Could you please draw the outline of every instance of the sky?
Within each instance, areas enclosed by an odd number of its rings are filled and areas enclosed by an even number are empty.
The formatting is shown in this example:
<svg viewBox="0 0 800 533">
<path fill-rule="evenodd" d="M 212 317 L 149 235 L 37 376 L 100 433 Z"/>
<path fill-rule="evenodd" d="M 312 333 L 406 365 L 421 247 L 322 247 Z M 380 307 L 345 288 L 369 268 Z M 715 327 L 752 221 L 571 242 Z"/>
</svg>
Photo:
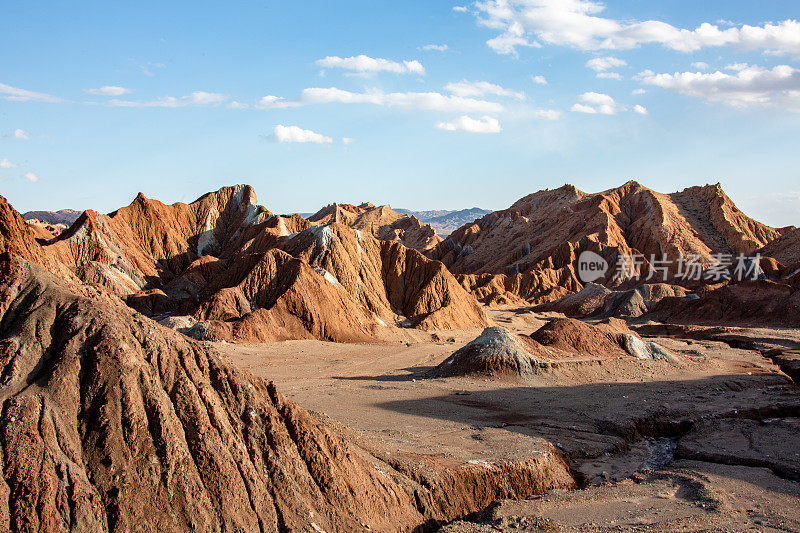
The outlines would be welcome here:
<svg viewBox="0 0 800 533">
<path fill-rule="evenodd" d="M 30 2 L 0 3 L 0 191 L 19 211 L 70 208 L 108 212 L 131 202 L 138 192 L 165 202 L 190 202 L 206 192 L 239 182 L 253 185 L 262 204 L 275 213 L 312 212 L 331 202 L 388 204 L 411 209 L 506 208 L 525 194 L 570 183 L 587 192 L 601 191 L 634 179 L 662 193 L 718 181 L 744 212 L 773 226 L 800 225 L 800 7 L 796 0 L 747 1 L 541 0 L 420 1 L 188 2 Z"/>
</svg>

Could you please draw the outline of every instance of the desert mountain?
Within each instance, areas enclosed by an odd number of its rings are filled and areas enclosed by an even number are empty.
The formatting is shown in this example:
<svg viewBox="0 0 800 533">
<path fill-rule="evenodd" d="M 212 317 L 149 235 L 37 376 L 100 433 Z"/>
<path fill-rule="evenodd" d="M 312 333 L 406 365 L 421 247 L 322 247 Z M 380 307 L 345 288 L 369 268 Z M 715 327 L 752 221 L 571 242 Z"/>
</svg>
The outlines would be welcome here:
<svg viewBox="0 0 800 533">
<path fill-rule="evenodd" d="M 445 263 L 454 273 L 463 275 L 459 281 L 486 303 L 517 303 L 521 300 L 538 303 L 555 299 L 569 292 L 579 291 L 583 285 L 576 272 L 577 258 L 582 251 L 592 251 L 603 257 L 612 266 L 598 284 L 619 285 L 620 281 L 614 279 L 616 264 L 621 255 L 641 254 L 646 258 L 642 270 L 648 271 L 650 256 L 658 258 L 699 255 L 705 265 L 711 264 L 715 253 L 752 254 L 787 231 L 772 228 L 749 218 L 738 209 L 717 184 L 689 188 L 674 194 L 660 194 L 633 181 L 620 187 L 595 194 L 585 193 L 569 185 L 553 190 L 544 190 L 522 198 L 508 209 L 492 213 L 455 231 L 427 255 Z"/>
<path fill-rule="evenodd" d="M 0 520 L 3 528 L 16 531 L 202 530 L 283 531 L 321 528 L 328 531 L 361 529 L 367 525 L 379 530 L 406 529 L 423 521 L 409 488 L 382 474 L 334 432 L 276 391 L 272 385 L 236 369 L 208 347 L 149 321 L 102 292 L 65 283 L 33 264 L 6 254 L 0 260 L 0 295 L 3 421 L 0 430 L 4 458 Z"/>
<path fill-rule="evenodd" d="M 389 205 L 375 206 L 368 202 L 357 206 L 346 204 L 330 204 L 308 218 L 312 222 L 320 224 L 340 223 L 360 231 L 365 232 L 380 240 L 400 242 L 407 247 L 419 250 L 427 250 L 437 245 L 442 240 L 430 225 L 421 223 L 415 216 L 405 214 L 392 210 Z"/>
<path fill-rule="evenodd" d="M 394 241 L 380 241 L 342 224 L 334 223 L 326 226 L 314 226 L 283 242 L 280 246 L 290 254 L 303 260 L 319 271 L 334 286 L 353 296 L 360 306 L 375 316 L 380 322 L 397 321 L 404 325 L 430 329 L 451 329 L 453 324 L 486 325 L 486 320 L 479 305 L 458 283 L 442 263 L 428 259 L 419 252 Z"/>
<path fill-rule="evenodd" d="M 0 253 L 0 400 L 3 412 L 0 437 L 4 460 L 0 488 L 0 529 L 16 531 L 416 531 L 424 523 L 448 520 L 481 509 L 498 497 L 524 497 L 553 488 L 574 486 L 566 466 L 556 453 L 546 453 L 507 471 L 504 464 L 491 469 L 470 462 L 394 454 L 384 459 L 349 442 L 347 431 L 321 415 L 311 414 L 280 394 L 273 384 L 237 369 L 209 343 L 200 343 L 141 316 L 107 291 L 62 279 L 16 254 Z"/>
<path fill-rule="evenodd" d="M 133 308 L 202 339 L 264 341 L 301 338 L 315 338 L 338 341 L 363 341 L 371 339 L 374 328 L 391 323 L 428 329 L 483 326 L 487 321 L 478 304 L 457 282 L 444 266 L 397 242 L 377 241 L 371 234 L 340 223 L 310 222 L 297 215 L 286 217 L 273 214 L 259 204 L 250 186 L 235 186 L 210 193 L 189 204 L 164 204 L 140 195 L 128 206 L 106 215 L 86 210 L 69 229 L 50 240 L 42 240 L 42 252 L 51 259 L 53 271 L 102 287 L 125 299 Z"/>
<path fill-rule="evenodd" d="M 446 237 L 451 233 L 465 224 L 471 223 L 487 214 L 491 212 L 477 207 L 458 210 L 439 210 L 415 211 L 404 209 L 396 209 L 396 211 L 410 215 L 433 227 L 438 235 L 442 237 Z"/>
<path fill-rule="evenodd" d="M 25 220 L 37 220 L 51 225 L 64 224 L 68 226 L 72 225 L 78 218 L 82 212 L 71 209 L 63 209 L 54 212 L 52 211 L 28 211 L 22 215 Z"/>
</svg>

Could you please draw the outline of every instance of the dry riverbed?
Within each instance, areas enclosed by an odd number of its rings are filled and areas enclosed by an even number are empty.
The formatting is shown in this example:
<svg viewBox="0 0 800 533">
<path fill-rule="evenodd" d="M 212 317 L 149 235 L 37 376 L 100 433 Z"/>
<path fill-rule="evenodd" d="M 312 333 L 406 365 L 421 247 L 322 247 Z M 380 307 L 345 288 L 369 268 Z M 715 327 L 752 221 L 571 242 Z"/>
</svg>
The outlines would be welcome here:
<svg viewBox="0 0 800 533">
<path fill-rule="evenodd" d="M 503 500 L 443 528 L 447 531 L 546 530 L 580 531 L 641 530 L 800 531 L 800 421 L 800 395 L 797 388 L 764 352 L 800 347 L 798 330 L 730 330 L 738 338 L 753 339 L 755 344 L 707 338 L 684 338 L 673 332 L 652 339 L 679 355 L 678 362 L 626 359 L 578 361 L 524 381 L 475 378 L 428 379 L 425 373 L 479 334 L 480 330 L 429 333 L 388 328 L 382 344 L 339 344 L 316 341 L 292 341 L 259 345 L 219 344 L 220 349 L 242 368 L 276 382 L 282 391 L 307 409 L 320 412 L 342 426 L 360 446 L 388 461 L 424 458 L 430 462 L 462 463 L 491 469 L 555 452 L 565 460 L 580 490 L 557 490 L 525 499 Z M 551 317 L 506 309 L 491 311 L 493 320 L 515 332 L 529 334 Z"/>
</svg>

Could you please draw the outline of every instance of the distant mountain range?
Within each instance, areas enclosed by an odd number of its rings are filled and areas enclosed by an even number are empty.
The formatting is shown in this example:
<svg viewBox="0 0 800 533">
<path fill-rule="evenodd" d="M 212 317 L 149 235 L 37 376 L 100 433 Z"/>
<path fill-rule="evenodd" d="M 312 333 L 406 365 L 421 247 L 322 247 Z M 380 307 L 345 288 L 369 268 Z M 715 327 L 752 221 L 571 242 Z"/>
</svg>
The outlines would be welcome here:
<svg viewBox="0 0 800 533">
<path fill-rule="evenodd" d="M 49 224 L 64 224 L 71 226 L 83 212 L 70 209 L 63 209 L 55 212 L 49 211 L 30 211 L 23 214 L 23 218 L 26 220 L 31 220 L 36 219 Z"/>
<path fill-rule="evenodd" d="M 405 209 L 395 209 L 395 211 L 413 216 L 422 222 L 431 225 L 436 231 L 439 236 L 445 237 L 460 227 L 482 217 L 492 212 L 490 211 L 476 207 L 459 210 L 438 210 L 416 211 Z"/>
<path fill-rule="evenodd" d="M 444 238 L 463 225 L 474 221 L 492 212 L 476 207 L 459 210 L 433 210 L 417 211 L 406 209 L 397 209 L 393 211 L 416 217 L 420 222 L 431 225 L 439 236 Z M 30 211 L 23 214 L 25 220 L 36 219 L 51 224 L 64 224 L 71 226 L 82 212 L 71 209 L 64 209 L 57 211 Z M 299 213 L 306 219 L 311 217 L 316 213 Z"/>
</svg>

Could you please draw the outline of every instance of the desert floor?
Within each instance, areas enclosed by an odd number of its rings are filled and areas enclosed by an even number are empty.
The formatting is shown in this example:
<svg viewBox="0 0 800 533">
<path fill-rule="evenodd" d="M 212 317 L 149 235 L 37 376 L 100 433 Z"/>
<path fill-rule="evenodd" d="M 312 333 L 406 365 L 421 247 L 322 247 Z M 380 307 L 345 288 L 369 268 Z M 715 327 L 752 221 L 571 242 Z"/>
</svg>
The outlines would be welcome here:
<svg viewBox="0 0 800 533">
<path fill-rule="evenodd" d="M 427 332 L 386 328 L 381 344 L 339 344 L 316 341 L 291 341 L 261 345 L 218 344 L 218 348 L 242 368 L 277 383 L 280 390 L 306 408 L 326 415 L 350 434 L 360 446 L 382 457 L 424 455 L 493 468 L 496 463 L 520 461 L 556 447 L 562 454 L 582 488 L 574 491 L 556 490 L 521 501 L 499 501 L 482 512 L 443 527 L 452 532 L 511 530 L 612 531 L 626 530 L 669 531 L 800 531 L 800 394 L 796 386 L 758 349 L 735 348 L 725 342 L 670 338 L 652 339 L 680 355 L 678 362 L 627 359 L 595 360 L 588 354 L 529 380 L 466 378 L 428 379 L 425 373 L 476 336 L 481 330 Z M 800 330 L 734 328 L 736 334 L 753 340 L 760 347 L 800 348 Z M 491 319 L 517 333 L 530 334 L 551 317 L 511 308 L 490 310 Z"/>
</svg>

